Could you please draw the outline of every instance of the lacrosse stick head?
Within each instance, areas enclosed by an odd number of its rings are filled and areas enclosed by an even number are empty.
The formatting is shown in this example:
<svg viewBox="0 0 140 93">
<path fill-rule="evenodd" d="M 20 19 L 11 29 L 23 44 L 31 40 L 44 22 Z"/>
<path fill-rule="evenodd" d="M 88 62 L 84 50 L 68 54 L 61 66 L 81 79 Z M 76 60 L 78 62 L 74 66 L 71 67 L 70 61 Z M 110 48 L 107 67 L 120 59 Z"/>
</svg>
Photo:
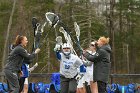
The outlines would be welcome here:
<svg viewBox="0 0 140 93">
<path fill-rule="evenodd" d="M 78 22 L 74 22 L 74 26 L 76 34 L 76 35 L 79 39 L 80 35 L 80 28 L 78 24 L 76 23 Z"/>
<path fill-rule="evenodd" d="M 39 22 L 38 24 L 37 22 L 35 32 L 35 36 L 39 35 L 40 34 L 41 36 L 41 32 L 40 29 L 41 31 L 41 26 Z"/>
<path fill-rule="evenodd" d="M 56 38 L 56 43 L 60 45 L 62 45 L 62 38 L 63 37 L 59 36 L 57 37 Z"/>
<path fill-rule="evenodd" d="M 33 17 L 32 20 L 32 25 L 35 30 L 37 27 L 37 25 L 35 25 L 39 22 L 38 21 L 36 17 Z"/>
<path fill-rule="evenodd" d="M 67 43 L 70 43 L 72 46 L 72 41 L 70 35 L 65 31 L 63 27 L 60 27 L 59 30 L 62 34 L 63 33 L 64 36 Z"/>
<path fill-rule="evenodd" d="M 55 14 L 51 12 L 47 12 L 45 15 L 47 20 L 51 26 L 55 28 L 59 21 L 59 17 Z"/>
</svg>

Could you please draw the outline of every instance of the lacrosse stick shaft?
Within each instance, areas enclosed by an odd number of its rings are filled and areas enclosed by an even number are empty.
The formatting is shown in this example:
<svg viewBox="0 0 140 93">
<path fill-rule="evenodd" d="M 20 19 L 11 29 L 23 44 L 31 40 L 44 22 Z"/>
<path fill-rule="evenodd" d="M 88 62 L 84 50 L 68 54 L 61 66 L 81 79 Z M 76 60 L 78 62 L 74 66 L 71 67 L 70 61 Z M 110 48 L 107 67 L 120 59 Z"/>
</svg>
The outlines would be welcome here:
<svg viewBox="0 0 140 93">
<path fill-rule="evenodd" d="M 58 25 L 62 26 L 64 29 L 70 36 L 74 42 L 81 51 L 83 51 L 82 47 L 78 44 L 78 40 L 77 42 L 72 35 L 70 33 L 67 27 L 64 23 L 60 22 L 59 21 Z"/>
</svg>

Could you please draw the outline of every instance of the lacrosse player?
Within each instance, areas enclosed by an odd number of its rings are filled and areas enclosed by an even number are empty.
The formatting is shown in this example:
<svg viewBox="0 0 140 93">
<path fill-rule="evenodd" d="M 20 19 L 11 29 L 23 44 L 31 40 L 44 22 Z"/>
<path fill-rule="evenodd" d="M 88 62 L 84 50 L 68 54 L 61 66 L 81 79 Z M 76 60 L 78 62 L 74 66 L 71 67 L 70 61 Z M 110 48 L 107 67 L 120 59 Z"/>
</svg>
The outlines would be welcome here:
<svg viewBox="0 0 140 93">
<path fill-rule="evenodd" d="M 94 82 L 93 79 L 93 73 L 94 67 L 94 63 L 91 62 L 87 64 L 87 67 L 85 76 L 86 80 L 84 81 L 88 82 L 88 85 L 90 85 L 91 93 L 98 93 L 97 82 Z M 95 41 L 93 42 L 91 42 L 89 46 L 89 51 L 88 52 L 93 55 L 95 55 L 96 51 Z M 86 64 L 85 63 L 85 65 L 86 65 Z M 91 78 L 88 78 L 89 77 Z"/>
<path fill-rule="evenodd" d="M 81 80 L 79 80 L 77 88 L 78 88 L 79 92 L 77 93 L 98 93 L 97 84 L 96 82 L 93 82 L 93 63 L 89 61 L 84 58 L 83 57 L 84 62 L 83 60 L 85 67 L 86 65 L 86 73 L 85 71 L 84 75 Z M 89 46 L 88 52 L 93 55 L 97 52 L 96 51 L 95 42 L 91 42 Z"/>
<path fill-rule="evenodd" d="M 24 74 L 20 77 L 19 82 L 20 87 L 19 92 L 20 93 L 20 92 L 23 93 L 27 93 L 28 91 L 28 79 L 29 75 L 38 65 L 38 63 L 34 64 L 33 66 L 29 68 L 29 65 L 24 63 L 21 68 L 21 69 L 23 73 Z"/>
<path fill-rule="evenodd" d="M 60 52 L 60 48 L 61 46 L 56 44 L 55 48 L 54 49 L 56 53 L 57 58 L 60 62 L 60 76 L 61 92 L 59 93 L 76 93 L 77 85 L 77 79 L 78 81 L 81 77 L 80 73 L 79 75 L 78 72 L 77 68 L 79 68 L 82 64 L 83 66 L 83 63 L 81 59 L 77 56 L 71 53 L 71 45 L 69 43 L 65 43 L 63 44 L 62 45 L 62 52 Z"/>
</svg>

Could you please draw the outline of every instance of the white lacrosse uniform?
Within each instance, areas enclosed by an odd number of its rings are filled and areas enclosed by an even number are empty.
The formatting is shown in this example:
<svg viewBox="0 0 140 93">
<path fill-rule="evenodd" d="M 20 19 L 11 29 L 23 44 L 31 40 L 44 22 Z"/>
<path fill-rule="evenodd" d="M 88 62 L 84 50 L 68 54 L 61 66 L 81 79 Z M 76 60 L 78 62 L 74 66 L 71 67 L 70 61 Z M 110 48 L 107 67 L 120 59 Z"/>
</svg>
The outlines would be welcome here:
<svg viewBox="0 0 140 93">
<path fill-rule="evenodd" d="M 60 53 L 61 57 L 59 60 L 60 60 L 60 75 L 61 73 L 64 77 L 65 75 L 65 78 L 74 78 L 74 76 L 76 76 L 78 72 L 77 69 L 78 68 L 83 64 L 81 59 L 77 56 L 71 53 L 69 56 L 71 57 L 68 59 L 67 59 L 63 53 Z"/>
<path fill-rule="evenodd" d="M 89 83 L 87 84 L 90 85 L 90 81 L 93 81 L 93 63 L 91 66 L 87 66 L 86 69 L 86 73 L 84 75 L 84 81 L 83 82 L 85 82 L 85 81 Z M 92 53 L 93 56 L 96 52 L 93 52 L 95 53 Z M 91 53 L 91 52 L 90 51 L 90 53 Z"/>
<path fill-rule="evenodd" d="M 83 83 L 85 83 L 85 81 L 89 83 L 87 84 L 90 85 L 90 81 L 93 81 L 93 63 L 91 66 L 87 66 L 86 68 L 86 72 L 85 72 L 83 77 L 81 77 L 83 78 L 79 80 L 77 88 L 82 88 L 83 87 Z M 91 55 L 93 55 L 97 52 L 95 52 Z M 90 51 L 89 51 L 90 53 L 92 52 Z"/>
</svg>

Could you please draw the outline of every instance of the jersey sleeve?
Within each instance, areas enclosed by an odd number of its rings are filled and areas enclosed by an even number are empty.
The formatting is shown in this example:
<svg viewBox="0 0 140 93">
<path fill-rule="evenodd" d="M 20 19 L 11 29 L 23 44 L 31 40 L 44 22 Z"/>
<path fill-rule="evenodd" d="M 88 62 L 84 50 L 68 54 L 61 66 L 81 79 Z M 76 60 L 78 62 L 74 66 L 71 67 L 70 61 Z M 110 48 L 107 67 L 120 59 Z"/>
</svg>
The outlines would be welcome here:
<svg viewBox="0 0 140 93">
<path fill-rule="evenodd" d="M 61 60 L 61 55 L 59 51 L 56 51 L 56 56 L 58 60 Z"/>
<path fill-rule="evenodd" d="M 97 52 L 93 55 L 87 52 L 84 54 L 84 57 L 88 60 L 92 62 L 94 62 L 94 60 L 98 59 L 100 55 L 100 54 L 101 53 Z"/>
<path fill-rule="evenodd" d="M 27 53 L 27 51 L 23 48 L 19 48 L 17 51 L 20 56 L 27 60 L 33 60 L 31 59 L 35 58 L 35 53 L 33 53 L 29 55 L 29 53 Z"/>
</svg>

